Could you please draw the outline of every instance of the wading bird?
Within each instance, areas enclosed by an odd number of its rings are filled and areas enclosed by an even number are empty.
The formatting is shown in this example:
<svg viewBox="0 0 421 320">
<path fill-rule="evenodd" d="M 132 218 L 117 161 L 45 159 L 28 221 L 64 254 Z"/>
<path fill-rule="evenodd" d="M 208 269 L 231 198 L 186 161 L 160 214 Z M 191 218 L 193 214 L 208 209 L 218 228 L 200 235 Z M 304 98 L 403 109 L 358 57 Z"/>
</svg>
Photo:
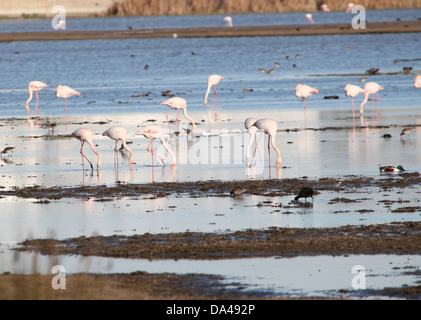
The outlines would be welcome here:
<svg viewBox="0 0 421 320">
<path fill-rule="evenodd" d="M 263 118 L 256 121 L 252 126 L 256 127 L 258 131 L 259 130 L 263 130 L 263 133 L 268 134 L 269 137 L 268 142 L 269 168 L 271 163 L 270 158 L 270 147 L 272 146 L 276 152 L 277 156 L 276 167 L 280 168 L 279 167 L 281 162 L 282 162 L 280 150 L 279 149 L 276 145 L 275 141 L 277 130 L 277 123 L 275 120 L 267 118 Z M 255 137 L 255 130 L 249 145 L 253 144 L 253 140 Z M 256 145 L 256 149 L 257 149 L 258 143 L 257 141 Z M 251 164 L 247 164 L 250 168 Z M 248 153 L 247 155 L 246 154 L 248 160 Z"/>
<path fill-rule="evenodd" d="M 170 131 L 171 131 L 168 117 L 172 109 L 176 109 L 177 111 L 177 124 L 178 126 L 179 116 L 179 110 L 182 109 L 183 111 L 184 117 L 190 121 L 192 125 L 192 131 L 196 131 L 196 125 L 193 119 L 188 115 L 186 110 L 187 106 L 187 103 L 185 99 L 178 97 L 172 97 L 171 99 L 165 100 L 161 102 L 161 105 L 166 105 L 171 108 L 170 109 L 169 111 L 166 115 L 167 120 Z"/>
<path fill-rule="evenodd" d="M 313 200 L 314 201 L 313 195 L 314 193 L 313 189 L 312 189 L 309 187 L 303 187 L 300 191 L 298 195 L 293 199 L 298 202 L 299 198 L 305 198 L 305 202 L 307 198 L 307 197 L 311 197 Z"/>
<path fill-rule="evenodd" d="M 304 103 L 304 110 L 306 110 L 306 99 L 315 93 L 319 93 L 319 90 L 313 88 L 309 86 L 301 84 L 298 84 L 295 89 L 296 93 L 296 97 L 301 98 L 303 99 Z"/>
<path fill-rule="evenodd" d="M 206 107 L 207 103 L 207 99 L 210 92 L 211 88 L 213 88 L 214 94 L 212 98 L 211 103 L 212 103 L 214 98 L 215 98 L 215 102 L 217 105 L 217 91 L 216 86 L 221 80 L 225 80 L 225 78 L 224 77 L 219 75 L 213 74 L 214 75 L 210 75 L 208 78 L 207 90 L 205 94 L 204 104 Z"/>
<path fill-rule="evenodd" d="M 169 148 L 164 139 L 164 135 L 162 127 L 158 125 L 151 125 L 144 128 L 139 129 L 136 134 L 142 135 L 147 138 L 151 140 L 147 148 L 147 151 L 151 153 L 152 157 L 152 168 L 153 166 L 153 157 L 155 156 L 159 158 L 165 166 L 165 161 L 160 157 L 154 153 L 153 148 L 153 140 L 155 139 L 159 139 L 164 148 L 165 148 L 170 155 L 172 159 L 171 166 L 174 167 L 176 162 L 175 159 L 174 155 L 170 149 Z"/>
<path fill-rule="evenodd" d="M 83 147 L 85 142 L 89 144 L 92 150 L 97 156 L 98 158 L 97 169 L 98 171 L 101 165 L 101 158 L 99 154 L 94 147 L 92 137 L 93 139 L 93 133 L 90 129 L 84 128 L 79 128 L 70 135 L 81 141 L 81 145 L 80 154 L 82 155 L 83 169 L 84 167 L 84 158 L 88 161 L 90 165 L 92 170 L 93 170 L 93 166 L 91 162 L 84 154 L 83 151 Z"/>
<path fill-rule="evenodd" d="M 48 85 L 42 82 L 38 81 L 31 81 L 28 86 L 29 96 L 28 100 L 26 102 L 25 107 L 28 113 L 30 110 L 28 105 L 31 100 L 32 100 L 33 94 L 33 92 L 35 92 L 36 98 L 36 111 L 38 111 L 38 100 L 39 102 L 38 91 L 39 91 L 46 87 L 50 87 Z"/>
<path fill-rule="evenodd" d="M 70 96 L 76 95 L 80 96 L 81 94 L 81 93 L 67 86 L 59 85 L 55 90 L 56 98 L 64 98 L 65 100 L 65 113 L 67 113 L 67 98 L 72 97 Z"/>
<path fill-rule="evenodd" d="M 127 138 L 127 132 L 126 128 L 117 126 L 114 126 L 105 131 L 102 135 L 110 138 L 114 140 L 115 140 L 115 151 L 117 162 L 118 165 L 118 149 L 117 144 L 118 146 L 118 141 L 122 141 L 122 147 L 123 147 L 128 151 L 130 152 L 130 156 L 129 163 L 130 167 L 133 163 L 133 150 L 128 147 L 126 142 Z"/>
<path fill-rule="evenodd" d="M 381 99 L 380 98 L 377 94 L 377 92 L 384 89 L 384 88 L 377 83 L 375 82 L 369 82 L 365 84 L 364 88 L 365 92 L 366 90 L 364 99 L 362 102 L 360 106 L 360 114 L 363 114 L 363 108 L 368 99 L 369 94 L 371 94 L 373 96 L 372 103 L 372 108 L 374 108 L 374 96 L 377 96 L 378 100 L 378 113 L 380 116 L 380 103 Z"/>
</svg>

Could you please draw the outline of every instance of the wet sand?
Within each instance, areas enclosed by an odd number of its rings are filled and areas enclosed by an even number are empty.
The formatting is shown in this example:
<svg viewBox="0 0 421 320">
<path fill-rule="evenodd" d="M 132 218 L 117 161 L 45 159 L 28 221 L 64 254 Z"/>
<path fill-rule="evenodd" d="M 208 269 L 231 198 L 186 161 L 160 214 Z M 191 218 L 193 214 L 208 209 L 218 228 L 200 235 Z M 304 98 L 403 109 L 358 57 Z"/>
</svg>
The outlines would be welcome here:
<svg viewBox="0 0 421 320">
<path fill-rule="evenodd" d="M 224 27 L 216 27 L 208 28 L 204 27 L 194 28 L 173 28 L 139 29 L 91 31 L 66 31 L 66 30 L 46 32 L 28 32 L 0 33 L 0 42 L 21 41 L 73 40 L 106 39 L 141 38 L 170 38 L 174 37 L 181 38 L 231 37 L 284 36 L 315 35 L 354 34 L 385 33 L 398 33 L 421 32 L 421 22 L 417 20 L 412 20 L 408 21 L 374 22 L 373 23 L 367 22 L 365 29 L 354 29 L 350 23 L 338 24 L 294 25 L 254 26 Z"/>
<path fill-rule="evenodd" d="M 411 255 L 421 253 L 421 222 L 396 222 L 389 224 L 358 226 L 348 226 L 333 228 L 284 228 L 252 229 L 234 232 L 214 233 L 189 232 L 161 234 L 143 234 L 131 236 L 104 236 L 80 237 L 62 240 L 48 239 L 36 239 L 23 241 L 16 250 L 36 252 L 46 255 L 71 255 L 142 259 L 233 259 L 255 257 L 286 257 L 323 255 L 344 256 L 355 254 L 373 255 L 378 254 Z M 347 176 L 339 179 L 323 178 L 312 180 L 305 177 L 294 179 L 254 181 L 231 181 L 227 182 L 215 181 L 184 183 L 155 183 L 143 185 L 124 185 L 112 187 L 93 187 L 57 188 L 30 187 L 0 192 L 3 197 L 12 195 L 23 198 L 34 198 L 47 203 L 51 199 L 94 197 L 98 201 L 114 199 L 123 196 L 133 197 L 145 193 L 160 197 L 175 193 L 181 194 L 185 197 L 230 197 L 230 191 L 239 184 L 247 190 L 242 196 L 255 195 L 267 196 L 280 195 L 290 195 L 292 200 L 302 186 L 311 186 L 315 191 L 316 200 L 318 191 L 328 190 L 338 192 L 338 197 L 331 201 L 345 203 L 353 200 L 346 197 L 348 192 L 365 194 L 367 188 L 377 189 L 379 193 L 390 190 L 401 192 L 408 187 L 413 187 L 421 183 L 420 173 L 414 173 L 388 174 L 377 178 L 358 176 Z M 125 294 L 122 299 L 267 299 L 269 294 L 261 291 L 250 291 L 244 292 L 222 284 L 217 276 L 196 274 L 186 275 L 137 273 L 128 274 L 98 275 L 77 274 L 71 276 L 74 281 L 94 281 L 98 283 L 97 288 L 91 288 L 90 294 L 97 299 L 107 299 L 107 291 L 100 288 L 117 286 L 116 295 Z M 382 290 L 362 290 L 360 298 L 376 295 L 391 298 L 418 299 L 421 290 L 419 286 L 405 287 L 399 288 L 386 288 Z M 29 276 L 3 275 L 1 283 L 7 283 L 13 277 L 15 282 L 22 281 Z M 404 202 L 396 212 L 420 212 L 421 207 L 407 207 Z M 314 204 L 311 200 L 290 203 L 299 207 L 310 207 Z M 136 288 L 146 286 L 152 282 L 152 286 L 144 291 L 142 297 L 136 292 Z M 65 298 L 76 299 L 89 299 L 90 295 L 73 297 L 69 290 Z M 59 299 L 64 297 L 52 295 L 44 298 L 51 299 Z M 281 299 L 290 298 L 287 296 L 278 296 L 269 298 Z M 38 280 L 49 282 L 39 275 Z M 280 206 L 275 203 L 269 203 L 272 207 Z"/>
</svg>

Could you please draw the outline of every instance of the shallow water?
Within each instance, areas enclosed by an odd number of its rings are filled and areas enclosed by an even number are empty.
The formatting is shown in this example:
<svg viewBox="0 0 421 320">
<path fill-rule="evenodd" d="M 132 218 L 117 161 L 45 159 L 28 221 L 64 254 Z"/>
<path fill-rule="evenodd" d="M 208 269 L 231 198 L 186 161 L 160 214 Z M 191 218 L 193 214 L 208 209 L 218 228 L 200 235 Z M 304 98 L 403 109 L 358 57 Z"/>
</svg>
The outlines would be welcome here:
<svg viewBox="0 0 421 320">
<path fill-rule="evenodd" d="M 36 185 L 45 186 L 114 185 L 118 183 L 146 183 L 165 181 L 229 180 L 311 177 L 334 177 L 340 179 L 347 175 L 362 175 L 383 179 L 377 165 L 401 165 L 410 172 L 419 171 L 420 90 L 413 89 L 414 74 L 421 73 L 419 56 L 420 38 L 418 34 L 373 34 L 330 36 L 181 39 L 139 39 L 0 43 L 0 63 L 3 75 L 0 79 L 0 147 L 16 146 L 12 157 L 2 157 L 0 164 L 0 186 L 7 189 Z M 395 221 L 420 221 L 420 213 L 391 213 L 399 205 L 386 206 L 382 200 L 402 201 L 407 206 L 418 206 L 419 188 L 415 187 L 402 192 L 367 189 L 365 197 L 347 192 L 346 197 L 355 199 L 355 203 L 329 203 L 338 194 L 323 192 L 316 197 L 312 207 L 287 209 L 292 197 L 248 197 L 244 199 L 218 198 L 217 207 L 214 198 L 171 197 L 159 199 L 120 199 L 108 202 L 68 199 L 41 204 L 32 199 L 0 198 L 0 244 L 13 245 L 27 238 L 50 237 L 63 238 L 80 236 L 192 231 L 217 232 L 249 228 L 286 227 L 316 227 L 389 223 Z M 193 17 L 68 19 L 68 29 L 121 29 L 127 28 L 220 25 L 221 16 L 191 16 Z M 249 137 L 242 124 L 247 117 L 277 119 L 278 131 L 276 142 L 282 153 L 282 168 L 277 170 L 273 165 L 276 159 L 272 150 L 270 167 L 265 138 L 259 144 L 252 170 L 245 167 L 245 151 Z M 160 92 L 170 90 L 188 101 L 188 113 L 197 121 L 199 137 L 187 140 L 186 136 L 168 139 L 167 108 L 159 103 L 166 99 Z M 151 123 L 161 124 L 166 131 L 168 144 L 178 157 L 176 169 L 155 162 L 152 172 L 151 155 L 146 151 L 149 141 L 135 134 L 138 129 Z M 344 96 L 343 88 L 347 83 L 358 84 L 361 77 L 380 83 L 385 88 L 381 93 L 381 116 L 377 115 L 377 100 L 372 113 L 371 100 L 364 107 L 364 117 L 360 119 L 358 106 L 364 97 L 356 97 L 356 111 L 353 117 L 351 99 Z M 101 173 L 82 171 L 79 141 L 65 136 L 80 127 L 90 127 L 95 133 L 94 142 L 102 157 Z M 135 156 L 133 169 L 128 164 L 127 152 L 120 154 L 119 168 L 114 165 L 114 142 L 100 134 L 113 124 L 127 127 Z M 234 16 L 234 25 L 293 24 L 302 18 L 301 14 Z M 47 30 L 51 25 L 49 20 L 0 20 L 0 32 Z M 207 76 L 215 72 L 227 78 L 218 85 L 218 108 L 204 108 L 203 103 Z M 369 21 L 417 19 L 421 10 L 370 12 Z M 35 99 L 30 102 L 31 114 L 26 113 L 24 103 L 28 97 L 27 86 L 32 79 L 45 82 L 51 86 L 39 92 L 39 113 L 35 112 Z M 64 84 L 82 92 L 82 96 L 69 98 L 66 117 L 63 99 L 55 99 L 54 90 L 58 84 Z M 319 89 L 320 93 L 309 98 L 304 113 L 303 102 L 295 97 L 294 87 L 301 82 Z M 328 14 L 314 13 L 317 24 L 323 16 L 327 22 L 343 22 L 349 15 L 333 12 Z M 6 248 L 0 254 L 3 267 L 0 272 L 8 271 L 12 255 Z M 171 131 L 191 128 L 180 112 L 180 124 L 171 123 Z M 273 69 L 275 60 L 281 64 L 271 76 L 257 72 L 258 68 Z M 406 126 L 415 127 L 410 136 L 400 140 L 399 133 Z M 365 71 L 375 66 L 384 75 L 366 76 Z M 53 133 L 41 125 L 48 123 L 57 123 Z M 129 261 L 108 259 L 106 264 L 125 264 Z M 413 66 L 412 74 L 401 74 L 402 67 Z M 95 155 L 85 146 L 86 155 L 96 164 Z M 167 261 L 162 264 L 174 271 L 176 263 Z M 154 145 L 159 155 L 166 156 L 157 141 Z M 197 262 L 197 272 L 207 272 L 201 262 Z M 337 95 L 340 99 L 326 100 L 327 95 Z M 287 287 L 277 292 L 294 292 L 293 288 Z M 372 256 L 380 265 L 384 258 Z M 131 97 L 147 92 L 149 97 Z M 392 134 L 392 139 L 383 139 L 385 133 Z M 172 111 L 169 119 L 176 119 L 176 112 Z M 273 202 L 258 207 L 264 200 Z"/>
</svg>

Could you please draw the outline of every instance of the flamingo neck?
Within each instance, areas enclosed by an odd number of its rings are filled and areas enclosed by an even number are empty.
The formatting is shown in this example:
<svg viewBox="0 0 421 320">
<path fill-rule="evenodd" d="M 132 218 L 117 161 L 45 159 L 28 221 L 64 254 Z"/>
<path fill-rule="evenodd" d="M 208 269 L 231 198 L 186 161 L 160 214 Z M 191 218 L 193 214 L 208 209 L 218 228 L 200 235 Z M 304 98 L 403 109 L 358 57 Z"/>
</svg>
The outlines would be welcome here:
<svg viewBox="0 0 421 320">
<path fill-rule="evenodd" d="M 207 99 L 211 89 L 211 84 L 208 84 L 208 86 L 205 96 L 204 104 L 207 105 Z"/>
<path fill-rule="evenodd" d="M 195 131 L 196 129 L 196 125 L 194 121 L 191 117 L 189 117 L 187 113 L 186 108 L 183 108 L 183 113 L 186 119 L 187 118 L 192 124 L 192 131 Z"/>
<path fill-rule="evenodd" d="M 129 166 L 130 164 L 131 166 L 134 160 L 133 153 L 132 149 L 128 147 L 125 140 L 122 140 L 123 147 L 130 152 Z"/>
<path fill-rule="evenodd" d="M 281 153 L 279 149 L 276 145 L 275 140 L 275 135 L 271 135 L 270 137 L 272 146 L 275 150 L 277 153 L 277 159 L 276 166 L 278 167 L 281 162 L 282 162 Z"/>
<path fill-rule="evenodd" d="M 171 166 L 175 166 L 176 160 L 175 162 L 175 157 L 171 150 L 170 150 L 163 137 L 161 137 L 159 138 L 163 146 L 166 150 L 171 156 L 172 159 Z"/>
<path fill-rule="evenodd" d="M 247 167 L 249 164 L 249 150 L 253 143 L 256 135 L 257 128 L 253 126 L 249 129 L 250 140 L 246 150 L 246 161 Z"/>
<path fill-rule="evenodd" d="M 100 155 L 95 148 L 92 141 L 90 140 L 85 141 L 89 144 L 92 150 L 97 156 L 98 160 L 97 169 L 98 171 L 101 166 L 101 159 Z"/>
<path fill-rule="evenodd" d="M 33 96 L 33 91 L 30 87 L 29 90 L 29 95 L 30 93 L 28 100 L 26 102 L 25 107 L 28 112 L 29 112 L 29 107 L 28 105 L 31 100 L 32 100 Z"/>
</svg>

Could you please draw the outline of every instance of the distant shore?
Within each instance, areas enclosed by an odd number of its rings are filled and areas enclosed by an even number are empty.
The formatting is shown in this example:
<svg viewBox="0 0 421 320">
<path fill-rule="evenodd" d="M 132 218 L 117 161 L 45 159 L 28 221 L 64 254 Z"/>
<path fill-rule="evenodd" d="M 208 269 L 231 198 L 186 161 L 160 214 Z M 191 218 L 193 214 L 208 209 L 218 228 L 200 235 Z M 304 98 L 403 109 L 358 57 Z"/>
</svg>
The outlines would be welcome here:
<svg viewBox="0 0 421 320">
<path fill-rule="evenodd" d="M 208 28 L 204 27 L 194 28 L 168 28 L 140 29 L 89 31 L 69 31 L 65 30 L 41 32 L 30 32 L 0 33 L 0 42 L 23 41 L 75 40 L 108 39 L 137 38 L 194 38 L 217 37 L 244 37 L 267 36 L 291 36 L 349 34 L 392 33 L 398 33 L 421 32 L 421 22 L 417 20 L 410 20 L 408 21 L 401 21 L 379 22 L 367 23 L 366 29 L 353 29 L 350 23 L 340 24 L 298 25 L 251 26 L 231 27 L 216 27 Z"/>
</svg>

